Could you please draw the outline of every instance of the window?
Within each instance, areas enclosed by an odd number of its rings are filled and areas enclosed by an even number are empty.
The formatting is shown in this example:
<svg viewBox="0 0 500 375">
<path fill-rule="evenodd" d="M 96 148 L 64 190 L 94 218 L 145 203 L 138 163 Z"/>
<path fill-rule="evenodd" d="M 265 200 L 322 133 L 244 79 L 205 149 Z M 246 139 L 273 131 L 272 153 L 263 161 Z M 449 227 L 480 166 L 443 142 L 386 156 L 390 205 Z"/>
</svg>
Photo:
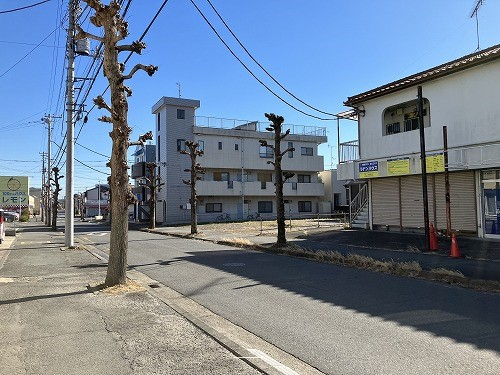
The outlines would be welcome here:
<svg viewBox="0 0 500 375">
<path fill-rule="evenodd" d="M 185 119 L 185 110 L 183 109 L 177 109 L 177 119 Z"/>
<path fill-rule="evenodd" d="M 233 189 L 233 181 L 229 181 L 228 179 L 227 184 L 228 189 Z"/>
<path fill-rule="evenodd" d="M 298 211 L 301 212 L 312 212 L 312 202 L 310 201 L 298 201 Z"/>
<path fill-rule="evenodd" d="M 160 131 L 161 117 L 159 112 L 157 115 L 157 130 Z"/>
<path fill-rule="evenodd" d="M 272 213 L 273 211 L 273 202 L 271 201 L 258 201 L 258 212 L 261 213 Z"/>
<path fill-rule="evenodd" d="M 386 134 L 395 134 L 400 132 L 400 122 L 396 122 L 396 123 L 387 124 L 386 127 Z"/>
<path fill-rule="evenodd" d="M 268 146 L 260 146 L 259 150 L 259 154 L 260 158 L 273 158 L 274 156 L 273 150 Z"/>
<path fill-rule="evenodd" d="M 306 175 L 300 174 L 297 176 L 299 184 L 300 183 L 310 183 L 311 181 L 311 175 Z"/>
<path fill-rule="evenodd" d="M 162 160 L 161 159 L 160 146 L 160 135 L 158 135 L 157 138 L 157 147 L 158 157 L 158 161 Z"/>
<path fill-rule="evenodd" d="M 235 142 L 234 148 L 237 152 L 239 149 L 239 145 L 236 143 Z"/>
<path fill-rule="evenodd" d="M 288 151 L 288 156 L 289 158 L 293 158 L 293 151 Z M 293 148 L 293 142 L 288 142 L 288 147 L 289 149 Z"/>
<path fill-rule="evenodd" d="M 214 172 L 214 181 L 228 181 L 230 180 L 230 176 L 229 172 Z"/>
<path fill-rule="evenodd" d="M 220 150 L 224 149 L 222 147 L 222 142 L 218 142 L 218 149 Z"/>
<path fill-rule="evenodd" d="M 412 100 L 412 101 L 396 105 L 385 109 L 383 116 L 383 135 L 391 135 L 420 129 L 419 128 L 418 111 L 418 100 Z M 430 119 L 428 115 L 430 107 L 430 102 L 424 98 L 423 103 L 424 107 L 422 112 L 424 117 L 424 126 L 430 126 Z"/>
<path fill-rule="evenodd" d="M 205 206 L 205 212 L 208 213 L 218 212 L 222 212 L 222 203 L 206 203 Z"/>
<path fill-rule="evenodd" d="M 293 182 L 291 183 L 292 185 L 292 190 L 297 190 L 297 182 Z"/>
<path fill-rule="evenodd" d="M 204 141 L 202 140 L 200 140 L 196 143 L 198 143 L 198 145 L 197 149 L 200 151 L 204 151 Z"/>
<path fill-rule="evenodd" d="M 178 152 L 182 151 L 186 151 L 187 149 L 187 145 L 186 147 L 185 140 L 183 139 L 177 139 L 177 150 Z"/>
<path fill-rule="evenodd" d="M 313 156 L 313 148 L 311 147 L 301 147 L 301 155 L 309 156 Z"/>
</svg>

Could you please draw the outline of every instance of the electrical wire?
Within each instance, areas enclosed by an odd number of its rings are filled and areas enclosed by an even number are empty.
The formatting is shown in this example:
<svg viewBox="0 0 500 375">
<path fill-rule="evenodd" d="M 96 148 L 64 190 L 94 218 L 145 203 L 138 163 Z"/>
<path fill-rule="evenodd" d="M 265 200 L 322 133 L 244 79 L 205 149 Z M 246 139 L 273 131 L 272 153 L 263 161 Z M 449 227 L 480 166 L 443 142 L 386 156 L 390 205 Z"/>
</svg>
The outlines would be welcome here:
<svg viewBox="0 0 500 375">
<path fill-rule="evenodd" d="M 206 0 L 216 14 L 227 29 L 250 58 L 261 68 L 264 72 L 269 77 L 281 88 L 287 93 L 295 99 L 309 108 L 321 113 L 332 116 L 336 117 L 337 115 L 329 112 L 323 111 L 307 103 L 299 98 L 287 89 L 260 64 L 242 43 L 229 26 L 214 6 L 210 0 Z"/>
<path fill-rule="evenodd" d="M 298 112 L 310 117 L 320 120 L 325 121 L 332 121 L 336 119 L 323 118 L 315 115 L 313 115 L 301 110 L 295 106 L 284 99 L 276 93 L 268 86 L 253 73 L 248 67 L 234 52 L 221 36 L 215 28 L 203 13 L 193 0 L 189 0 L 197 10 L 202 17 L 219 39 L 233 56 L 247 71 L 255 79 L 269 92 L 282 102 Z"/>
<path fill-rule="evenodd" d="M 109 161 L 110 157 L 109 156 L 102 154 L 87 147 L 75 141 L 75 144 L 89 151 L 101 156 L 106 157 Z"/>
<path fill-rule="evenodd" d="M 92 170 L 105 175 L 110 176 L 110 174 L 103 172 L 92 167 L 82 162 L 75 158 L 73 159 L 82 165 Z"/>
<path fill-rule="evenodd" d="M 62 25 L 62 23 L 51 32 L 39 43 L 24 56 L 13 65 L 0 75 L 0 79 L 1 78 L 4 76 L 15 67 L 20 63 L 33 52 L 49 38 L 53 33 L 57 31 L 57 29 L 61 27 Z M 61 21 L 64 22 L 65 20 Z"/>
<path fill-rule="evenodd" d="M 18 11 L 23 10 L 37 6 L 48 2 L 52 0 L 46 0 L 30 5 L 18 8 L 4 11 L 0 11 L 0 14 L 4 14 Z"/>
</svg>

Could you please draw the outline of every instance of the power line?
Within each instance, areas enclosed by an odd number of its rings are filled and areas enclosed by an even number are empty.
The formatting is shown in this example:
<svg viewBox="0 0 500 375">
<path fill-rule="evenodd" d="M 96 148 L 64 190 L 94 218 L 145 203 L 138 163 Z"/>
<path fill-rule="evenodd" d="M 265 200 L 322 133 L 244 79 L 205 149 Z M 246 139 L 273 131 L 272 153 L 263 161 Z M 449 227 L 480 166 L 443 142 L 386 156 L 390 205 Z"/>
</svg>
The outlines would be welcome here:
<svg viewBox="0 0 500 375">
<path fill-rule="evenodd" d="M 336 116 L 335 114 L 323 111 L 307 103 L 299 98 L 287 89 L 276 79 L 258 62 L 242 43 L 225 21 L 214 6 L 210 0 L 206 0 L 216 14 L 227 29 L 247 54 L 264 72 L 268 76 L 280 87 L 287 93 L 295 99 L 306 106 L 316 111 L 327 115 Z"/>
<path fill-rule="evenodd" d="M 215 28 L 203 13 L 193 0 L 189 0 L 197 10 L 202 17 L 219 39 L 229 51 L 247 71 L 250 74 L 265 88 L 272 94 L 281 101 L 293 109 L 305 115 L 319 120 L 326 121 L 331 121 L 335 119 L 322 118 L 318 116 L 310 114 L 306 112 L 301 110 L 281 97 L 276 93 L 268 86 L 253 73 L 243 61 L 239 58 L 225 41 L 220 35 Z"/>
<path fill-rule="evenodd" d="M 0 14 L 2 14 L 14 12 L 30 8 L 40 5 L 47 2 L 52 1 L 50 0 L 45 0 L 34 4 L 22 7 L 9 10 L 5 11 L 0 11 Z"/>
<path fill-rule="evenodd" d="M 108 176 L 110 176 L 110 174 L 103 172 L 92 167 L 82 162 L 75 158 L 73 159 L 82 165 L 86 167 L 99 173 L 104 174 Z"/>
<path fill-rule="evenodd" d="M 110 157 L 109 156 L 102 154 L 87 147 L 75 141 L 75 145 L 76 144 L 81 147 L 89 151 L 101 156 L 106 157 L 109 161 Z"/>
<path fill-rule="evenodd" d="M 39 43 L 31 50 L 24 56 L 13 65 L 0 75 L 0 79 L 1 78 L 4 76 L 21 62 L 33 52 L 46 40 L 59 28 L 62 26 L 62 22 L 66 21 L 64 19 L 59 26 L 51 32 Z"/>
</svg>

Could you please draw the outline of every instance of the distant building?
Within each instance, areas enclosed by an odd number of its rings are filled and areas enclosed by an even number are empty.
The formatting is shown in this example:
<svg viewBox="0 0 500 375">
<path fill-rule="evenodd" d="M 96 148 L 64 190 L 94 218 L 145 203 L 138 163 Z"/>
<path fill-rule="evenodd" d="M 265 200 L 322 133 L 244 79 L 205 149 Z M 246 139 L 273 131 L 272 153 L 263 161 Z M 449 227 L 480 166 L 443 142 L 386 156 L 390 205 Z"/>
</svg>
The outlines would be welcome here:
<svg viewBox="0 0 500 375">
<path fill-rule="evenodd" d="M 189 204 L 190 190 L 188 186 L 182 183 L 182 179 L 189 179 L 189 173 L 184 170 L 190 167 L 190 157 L 179 153 L 185 149 L 185 140 L 196 141 L 204 152 L 197 160 L 206 171 L 202 180 L 197 182 L 197 192 L 199 197 L 198 216 L 200 221 L 214 221 L 222 215 L 228 215 L 233 220 L 246 220 L 248 216 L 258 212 L 265 218 L 276 218 L 274 175 L 273 165 L 267 163 L 273 160 L 272 150 L 259 144 L 259 139 L 266 139 L 271 145 L 274 141 L 273 134 L 264 129 L 269 126 L 269 122 L 245 121 L 203 117 L 195 117 L 195 111 L 201 105 L 198 100 L 179 98 L 163 97 L 152 107 L 152 112 L 156 117 L 156 138 L 158 171 L 165 185 L 159 193 L 158 220 L 168 223 L 189 222 Z M 318 145 L 327 141 L 325 128 L 312 126 L 284 125 L 284 131 L 290 128 L 290 134 L 282 141 L 282 150 L 292 147 L 296 149 L 283 156 L 282 166 L 284 171 L 295 173 L 294 177 L 287 181 L 284 186 L 285 209 L 287 213 L 296 216 L 307 216 L 318 212 L 318 204 L 324 193 L 324 187 L 318 178 L 318 172 L 323 169 L 323 156 L 318 155 Z"/>
<path fill-rule="evenodd" d="M 97 184 L 95 187 L 84 192 L 84 200 L 83 204 L 84 216 L 86 218 L 98 216 L 103 216 L 109 213 L 109 195 L 110 189 L 108 184 Z"/>
<path fill-rule="evenodd" d="M 322 199 L 320 212 L 325 214 L 339 212 L 348 212 L 349 208 L 348 207 L 348 181 L 342 180 L 337 180 L 337 171 L 335 170 L 329 170 L 321 171 L 319 174 L 320 181 L 324 184 L 324 194 Z"/>
<path fill-rule="evenodd" d="M 149 208 L 150 190 L 140 184 L 147 184 L 147 180 L 145 178 L 148 174 L 148 170 L 146 167 L 146 163 L 156 163 L 156 146 L 152 144 L 148 144 L 143 146 L 137 146 L 135 151 L 132 155 L 134 158 L 134 162 L 131 173 L 131 177 L 134 181 L 134 186 L 132 190 L 137 199 L 133 212 L 133 217 L 135 221 L 144 221 L 149 220 Z"/>
</svg>

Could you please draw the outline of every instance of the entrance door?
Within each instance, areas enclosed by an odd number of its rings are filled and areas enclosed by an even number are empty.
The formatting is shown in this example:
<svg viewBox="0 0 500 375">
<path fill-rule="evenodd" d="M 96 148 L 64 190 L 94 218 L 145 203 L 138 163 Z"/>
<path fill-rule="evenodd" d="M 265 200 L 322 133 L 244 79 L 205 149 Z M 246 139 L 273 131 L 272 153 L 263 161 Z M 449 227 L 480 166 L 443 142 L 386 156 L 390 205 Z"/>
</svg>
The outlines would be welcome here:
<svg viewBox="0 0 500 375">
<path fill-rule="evenodd" d="M 489 171 L 483 171 L 482 174 L 483 207 L 484 232 L 486 237 L 500 237 L 500 170 L 491 170 Z"/>
</svg>

